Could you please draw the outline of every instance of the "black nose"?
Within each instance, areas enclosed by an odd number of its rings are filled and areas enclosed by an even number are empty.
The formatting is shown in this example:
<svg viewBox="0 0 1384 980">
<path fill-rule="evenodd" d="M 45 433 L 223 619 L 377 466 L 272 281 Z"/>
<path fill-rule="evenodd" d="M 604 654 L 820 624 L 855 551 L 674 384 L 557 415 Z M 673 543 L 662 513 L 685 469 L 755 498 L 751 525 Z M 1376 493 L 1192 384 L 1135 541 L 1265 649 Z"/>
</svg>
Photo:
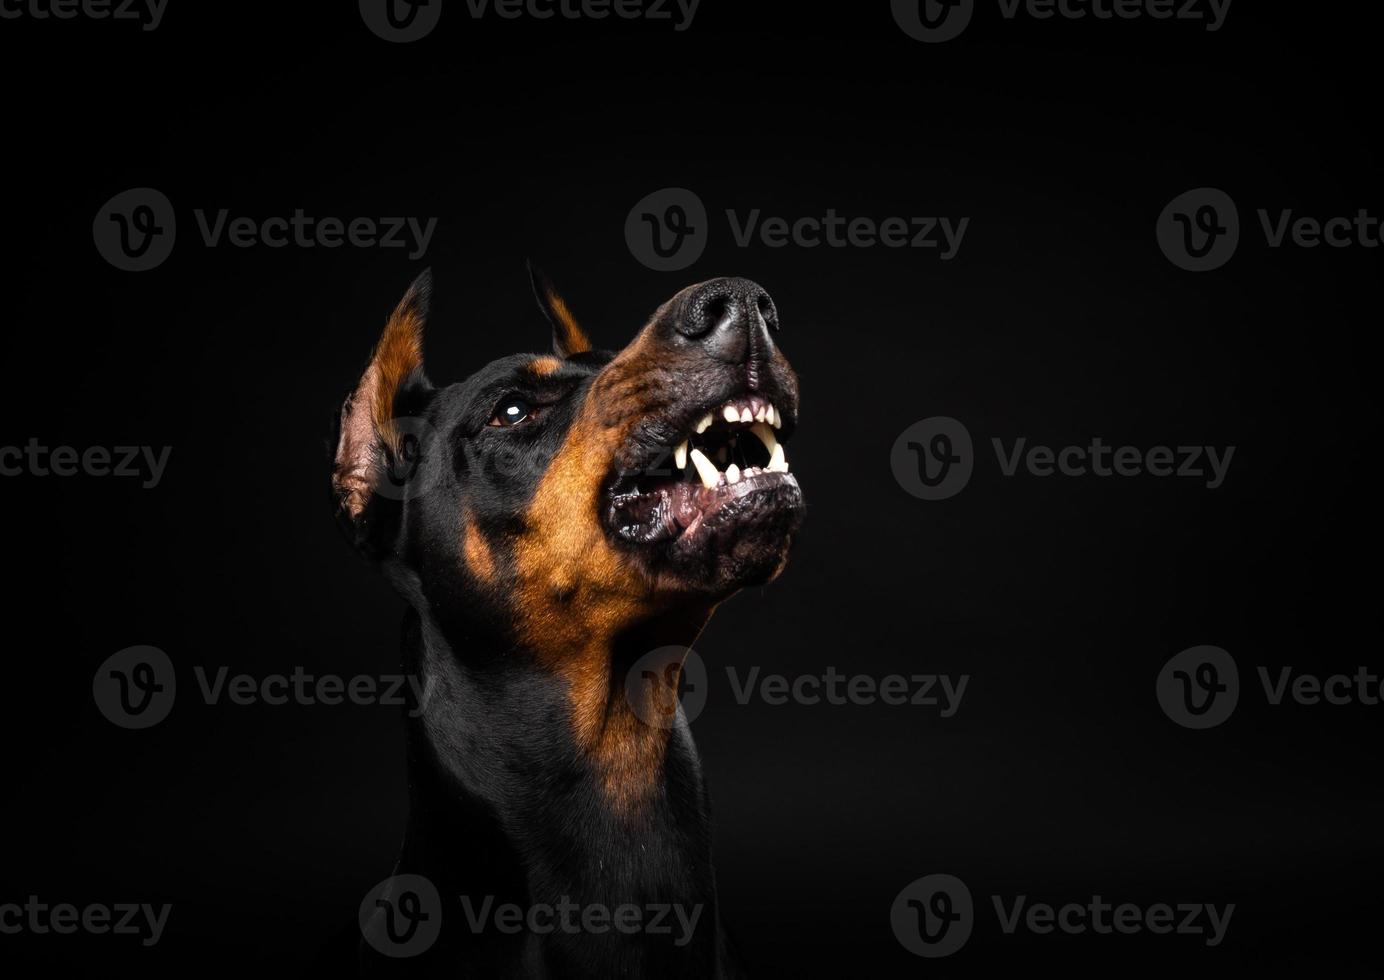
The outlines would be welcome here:
<svg viewBox="0 0 1384 980">
<path fill-rule="evenodd" d="M 721 278 L 706 282 L 689 293 L 675 322 L 675 330 L 684 337 L 697 342 L 714 358 L 732 364 L 765 359 L 774 346 L 770 334 L 779 330 L 778 312 L 768 293 L 755 282 L 742 278 Z"/>
</svg>

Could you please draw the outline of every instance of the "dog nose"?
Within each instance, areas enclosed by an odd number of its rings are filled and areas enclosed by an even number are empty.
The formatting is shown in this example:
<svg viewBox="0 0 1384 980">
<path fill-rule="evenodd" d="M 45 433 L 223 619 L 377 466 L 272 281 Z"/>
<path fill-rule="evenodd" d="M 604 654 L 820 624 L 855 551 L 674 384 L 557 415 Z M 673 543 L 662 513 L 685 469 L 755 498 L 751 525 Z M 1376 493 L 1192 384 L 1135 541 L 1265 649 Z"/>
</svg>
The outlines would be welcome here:
<svg viewBox="0 0 1384 980">
<path fill-rule="evenodd" d="M 741 364 L 752 358 L 761 359 L 774 347 L 770 334 L 779 330 L 777 310 L 769 294 L 755 282 L 742 278 L 720 278 L 703 283 L 687 296 L 680 315 L 673 324 L 678 333 L 689 340 L 697 342 L 713 357 L 726 363 Z"/>
</svg>

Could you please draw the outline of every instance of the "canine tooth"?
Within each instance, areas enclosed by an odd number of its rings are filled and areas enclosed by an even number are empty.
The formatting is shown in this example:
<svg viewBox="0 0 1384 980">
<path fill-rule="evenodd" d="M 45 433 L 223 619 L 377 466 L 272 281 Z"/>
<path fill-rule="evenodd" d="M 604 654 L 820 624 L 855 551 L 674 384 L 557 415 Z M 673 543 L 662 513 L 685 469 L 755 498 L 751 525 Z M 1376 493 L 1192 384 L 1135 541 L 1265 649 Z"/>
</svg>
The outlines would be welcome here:
<svg viewBox="0 0 1384 980">
<path fill-rule="evenodd" d="M 750 430 L 764 445 L 767 451 L 772 455 L 774 451 L 778 446 L 778 442 L 771 428 L 763 422 L 758 422 L 751 426 Z"/>
<path fill-rule="evenodd" d="M 767 410 L 766 415 L 769 423 L 773 428 L 777 428 L 781 427 L 781 418 L 776 408 L 771 403 Z"/>
<path fill-rule="evenodd" d="M 694 431 L 698 434 L 702 433 L 713 423 L 713 414 L 709 411 L 697 424 Z"/>
<path fill-rule="evenodd" d="M 734 484 L 740 481 L 741 476 L 741 472 L 736 464 L 732 463 L 725 472 L 726 480 L 728 484 Z"/>
<path fill-rule="evenodd" d="M 688 442 L 685 440 L 675 447 L 674 454 L 675 462 L 678 469 L 683 469 L 686 467 L 688 451 Z"/>
<path fill-rule="evenodd" d="M 771 472 L 788 472 L 789 468 L 786 460 L 786 456 L 782 445 L 776 444 L 772 450 L 771 459 L 767 469 Z"/>
<path fill-rule="evenodd" d="M 716 467 L 699 449 L 694 448 L 690 450 L 689 457 L 696 469 L 704 488 L 713 488 L 717 486 L 720 474 Z"/>
<path fill-rule="evenodd" d="M 733 406 L 727 405 L 723 410 L 723 416 L 727 422 L 738 422 L 740 417 L 736 410 Z"/>
</svg>

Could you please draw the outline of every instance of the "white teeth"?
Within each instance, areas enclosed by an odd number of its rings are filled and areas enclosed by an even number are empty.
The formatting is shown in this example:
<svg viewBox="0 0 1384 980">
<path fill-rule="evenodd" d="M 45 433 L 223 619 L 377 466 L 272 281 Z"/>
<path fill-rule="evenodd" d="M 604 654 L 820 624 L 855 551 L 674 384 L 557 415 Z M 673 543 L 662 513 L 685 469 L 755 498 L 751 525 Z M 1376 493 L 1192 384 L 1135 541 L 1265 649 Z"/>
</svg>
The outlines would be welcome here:
<svg viewBox="0 0 1384 980">
<path fill-rule="evenodd" d="M 703 433 L 713 422 L 713 416 L 711 412 L 709 412 L 696 424 L 695 432 L 699 434 Z"/>
<path fill-rule="evenodd" d="M 750 430 L 764 445 L 767 451 L 772 455 L 778 444 L 772 429 L 762 422 L 758 422 L 751 426 Z"/>
<path fill-rule="evenodd" d="M 728 484 L 734 484 L 740 481 L 741 476 L 741 472 L 737 465 L 732 462 L 725 472 L 725 476 Z"/>
<path fill-rule="evenodd" d="M 717 486 L 720 475 L 715 465 L 698 449 L 692 448 L 689 454 L 690 459 L 697 471 L 704 488 L 713 488 Z"/>
<path fill-rule="evenodd" d="M 766 406 L 760 405 L 757 409 L 754 416 L 755 421 L 760 422 L 766 422 Z"/>
<path fill-rule="evenodd" d="M 748 424 L 754 421 L 753 416 L 749 408 L 747 407 L 742 409 L 739 418 L 739 422 Z"/>
<path fill-rule="evenodd" d="M 740 417 L 735 408 L 732 406 L 727 405 L 723 410 L 723 416 L 727 422 L 734 423 L 739 421 Z"/>
<path fill-rule="evenodd" d="M 674 450 L 674 456 L 676 465 L 678 469 L 683 469 L 686 467 L 688 451 L 688 442 L 684 439 Z"/>
<path fill-rule="evenodd" d="M 789 468 L 786 460 L 786 456 L 782 445 L 776 444 L 771 452 L 771 459 L 767 469 L 771 472 L 788 472 Z"/>
</svg>

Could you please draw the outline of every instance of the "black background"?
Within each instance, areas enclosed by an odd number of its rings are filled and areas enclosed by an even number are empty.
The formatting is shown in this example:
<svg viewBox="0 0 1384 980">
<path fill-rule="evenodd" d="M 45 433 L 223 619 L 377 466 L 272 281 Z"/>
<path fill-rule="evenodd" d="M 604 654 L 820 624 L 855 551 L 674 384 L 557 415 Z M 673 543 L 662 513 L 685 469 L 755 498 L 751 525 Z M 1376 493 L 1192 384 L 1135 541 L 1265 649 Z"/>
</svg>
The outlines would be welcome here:
<svg viewBox="0 0 1384 980">
<path fill-rule="evenodd" d="M 1011 967 L 1203 975 L 1282 966 L 1364 974 L 1376 962 L 1381 872 L 1378 707 L 1267 706 L 1253 667 L 1335 673 L 1378 664 L 1375 500 L 1380 422 L 1373 343 L 1379 250 L 1266 248 L 1255 208 L 1325 217 L 1384 211 L 1378 192 L 1376 34 L 1348 6 L 1235 4 L 1220 32 L 1180 21 L 1006 21 L 987 3 L 960 40 L 926 46 L 899 31 L 885 2 L 827 5 L 703 2 L 689 31 L 649 22 L 472 19 L 455 3 L 425 41 L 391 46 L 366 30 L 350 2 L 320 8 L 173 1 L 158 31 L 118 22 L 0 21 L 5 128 L 4 444 L 173 446 L 168 474 L 154 491 L 117 478 L 4 478 L 8 565 L 2 901 L 173 902 L 167 933 L 152 950 L 127 937 L 0 936 L 0 963 L 93 963 L 169 975 L 253 966 L 304 968 L 353 922 L 360 896 L 388 873 L 405 814 L 400 714 L 384 707 L 208 706 L 195 697 L 191 669 L 359 674 L 396 672 L 401 601 L 341 541 L 330 519 L 324 446 L 329 419 L 410 277 L 431 264 L 438 282 L 426 357 L 435 380 L 458 380 L 492 357 L 548 343 L 525 280 L 524 258 L 539 259 L 602 346 L 623 345 L 657 304 L 688 283 L 717 275 L 748 275 L 774 294 L 804 391 L 803 426 L 789 453 L 811 508 L 795 558 L 780 582 L 726 604 L 698 645 L 712 673 L 711 701 L 693 727 L 715 799 L 722 909 L 757 974 L 980 976 Z M 1211 950 L 1193 936 L 1002 935 L 988 896 L 1040 901 L 1235 902 L 1225 943 Z M 244 215 L 437 216 L 439 228 L 425 260 L 382 249 L 206 248 L 196 234 L 194 208 Z M 971 684 L 955 718 L 924 707 L 736 705 L 724 666 L 775 674 L 967 672 Z M 1227 480 L 1002 477 L 988 445 L 1005 443 L 1236 446 Z M 954 261 L 923 250 L 736 247 L 723 214 L 971 217 Z M 961 876 L 983 909 L 968 947 L 945 961 L 916 960 L 892 936 L 888 910 L 900 888 L 933 871 Z M 157 729 L 118 730 L 92 705 L 91 674 L 110 653 L 136 643 L 167 650 L 187 692 Z M 1153 698 L 1157 670 L 1178 650 L 1209 642 L 1237 657 L 1246 691 L 1231 721 L 1207 733 L 1174 726 Z M 940 414 L 964 421 L 981 450 L 974 479 L 957 498 L 928 504 L 904 493 L 889 471 L 890 446 L 907 424 Z M 1209 184 L 1238 201 L 1245 237 L 1229 265 L 1201 276 L 1176 269 L 1157 249 L 1154 219 L 1176 194 Z M 713 216 L 709 248 L 686 272 L 652 273 L 629 254 L 622 226 L 636 200 L 667 185 L 694 189 Z M 117 272 L 93 248 L 92 217 L 114 193 L 158 187 L 179 211 L 179 245 L 154 272 Z"/>
</svg>

